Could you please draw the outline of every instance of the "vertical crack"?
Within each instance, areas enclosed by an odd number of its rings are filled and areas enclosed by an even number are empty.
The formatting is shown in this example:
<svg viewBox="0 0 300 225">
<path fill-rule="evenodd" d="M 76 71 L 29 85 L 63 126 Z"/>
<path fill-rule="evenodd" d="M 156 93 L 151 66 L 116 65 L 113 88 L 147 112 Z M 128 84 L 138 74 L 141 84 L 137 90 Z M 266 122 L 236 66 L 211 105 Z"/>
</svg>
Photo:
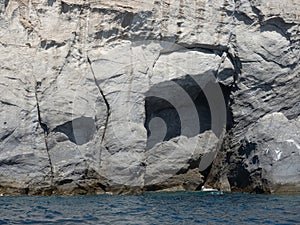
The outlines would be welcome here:
<svg viewBox="0 0 300 225">
<path fill-rule="evenodd" d="M 38 89 L 41 84 L 41 82 L 36 82 L 35 90 L 36 108 L 37 106 L 38 120 L 40 125 L 43 130 L 44 136 L 44 140 L 47 154 L 48 158 L 48 160 L 50 167 L 50 177 L 51 187 L 53 184 L 54 174 L 53 170 L 53 166 L 52 161 L 50 155 L 48 144 L 48 142 L 47 138 L 49 133 L 49 129 L 47 125 L 46 124 L 42 122 L 39 103 L 37 92 L 38 92 Z"/>
<path fill-rule="evenodd" d="M 235 74 L 233 75 L 234 81 L 234 85 L 237 85 L 237 83 L 241 74 L 242 64 L 238 55 L 238 53 L 234 46 L 233 48 L 230 48 L 227 52 L 227 56 L 228 58 L 231 62 L 234 67 Z"/>
<path fill-rule="evenodd" d="M 160 50 L 158 55 L 154 60 L 154 62 L 152 66 L 152 69 L 153 71 L 158 61 L 162 54 Z"/>
<path fill-rule="evenodd" d="M 92 63 L 89 57 L 87 55 L 87 60 L 90 66 L 91 72 L 92 72 L 95 83 L 104 101 L 106 106 L 106 116 L 105 125 L 103 133 L 101 140 L 101 143 L 103 143 L 105 136 L 106 131 L 109 119 L 110 113 L 111 113 L 110 106 L 107 99 L 96 78 L 94 71 L 92 67 Z"/>
<path fill-rule="evenodd" d="M 227 57 L 231 62 L 234 67 L 235 74 L 233 74 L 234 84 L 236 87 L 239 78 L 241 74 L 242 65 L 238 54 L 236 35 L 236 31 L 234 28 L 230 33 L 227 45 L 227 49 L 229 49 L 226 51 Z M 239 0 L 234 0 L 234 9 L 231 15 L 230 16 L 232 19 L 232 23 L 231 21 L 230 25 L 235 28 L 235 21 L 237 13 L 237 7 L 239 6 L 240 2 Z"/>
<path fill-rule="evenodd" d="M 5 9 L 6 9 L 9 3 L 9 0 L 5 0 L 4 3 L 4 5 Z"/>
<path fill-rule="evenodd" d="M 103 143 L 105 136 L 108 125 L 108 123 L 111 112 L 110 106 L 107 99 L 96 78 L 95 73 L 92 67 L 92 63 L 88 55 L 87 56 L 87 61 L 90 67 L 90 69 L 92 73 L 94 80 L 95 83 L 99 91 L 99 92 L 103 99 L 106 106 L 106 118 L 104 126 L 104 128 L 101 140 L 101 144 Z M 100 149 L 99 158 L 99 165 L 101 168 L 101 160 L 102 152 L 102 148 Z"/>
</svg>

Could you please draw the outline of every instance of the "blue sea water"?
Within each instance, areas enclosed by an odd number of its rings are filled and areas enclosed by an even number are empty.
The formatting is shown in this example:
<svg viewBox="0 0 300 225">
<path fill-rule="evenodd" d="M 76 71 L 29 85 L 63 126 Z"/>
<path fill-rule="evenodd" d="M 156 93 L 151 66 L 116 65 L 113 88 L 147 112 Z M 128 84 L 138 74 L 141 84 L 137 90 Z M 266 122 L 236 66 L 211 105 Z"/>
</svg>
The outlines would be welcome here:
<svg viewBox="0 0 300 225">
<path fill-rule="evenodd" d="M 133 195 L 116 196 L 110 195 L 93 195 L 69 197 L 0 197 L 0 224 L 111 224 L 208 224 L 300 224 L 300 196 L 261 195 L 241 194 L 232 194 L 217 192 L 212 193 L 194 192 L 173 192 L 169 193 L 147 193 L 139 196 Z"/>
</svg>

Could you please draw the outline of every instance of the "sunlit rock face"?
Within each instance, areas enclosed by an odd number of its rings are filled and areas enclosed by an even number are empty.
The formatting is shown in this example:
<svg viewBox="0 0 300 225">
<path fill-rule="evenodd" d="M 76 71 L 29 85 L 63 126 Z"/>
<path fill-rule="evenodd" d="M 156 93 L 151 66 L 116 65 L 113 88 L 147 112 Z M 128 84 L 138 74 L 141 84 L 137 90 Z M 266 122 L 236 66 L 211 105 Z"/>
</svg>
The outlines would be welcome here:
<svg viewBox="0 0 300 225">
<path fill-rule="evenodd" d="M 260 187 L 268 188 L 272 191 L 281 192 L 288 192 L 293 191 L 293 189 L 299 188 L 300 176 L 299 178 L 300 163 L 299 165 L 300 156 L 299 152 L 300 148 L 299 144 L 300 140 L 299 117 L 296 119 L 289 120 L 281 113 L 272 113 L 266 115 L 259 120 L 257 122 L 252 128 L 248 130 L 244 138 L 242 146 L 240 148 L 240 152 L 245 154 L 244 168 L 249 174 L 250 179 L 256 180 L 256 183 L 261 182 Z M 258 175 L 262 176 L 262 180 L 257 178 Z"/>
<path fill-rule="evenodd" d="M 299 138 L 300 90 L 299 66 L 300 50 L 300 2 L 291 0 L 283 2 L 275 0 L 268 1 L 236 0 L 221 1 L 183 0 L 130 1 L 120 0 L 105 1 L 73 0 L 60 1 L 50 0 L 19 1 L 15 0 L 0 0 L 0 125 L 0 194 L 41 194 L 134 193 L 150 190 L 199 190 L 204 185 L 224 190 L 258 192 L 299 191 L 300 142 Z"/>
</svg>

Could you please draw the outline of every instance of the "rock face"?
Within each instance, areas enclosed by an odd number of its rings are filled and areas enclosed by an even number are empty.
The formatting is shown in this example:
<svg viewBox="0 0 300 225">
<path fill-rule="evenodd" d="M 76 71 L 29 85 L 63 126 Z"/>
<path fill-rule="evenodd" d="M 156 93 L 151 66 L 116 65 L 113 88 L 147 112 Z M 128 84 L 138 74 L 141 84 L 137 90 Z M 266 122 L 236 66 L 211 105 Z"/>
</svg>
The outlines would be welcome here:
<svg viewBox="0 0 300 225">
<path fill-rule="evenodd" d="M 192 0 L 158 0 L 154 1 L 136 0 L 91 1 L 87 0 L 34 0 L 30 1 L 0 0 L 0 91 L 0 194 L 50 194 L 123 193 L 136 193 L 149 190 L 199 190 L 204 185 L 224 190 L 258 192 L 299 192 L 300 176 L 300 94 L 300 13 L 300 2 L 291 0 L 283 2 L 275 0 L 267 1 L 238 0 L 214 1 Z"/>
<path fill-rule="evenodd" d="M 299 119 L 289 120 L 281 113 L 271 113 L 273 114 L 268 114 L 259 120 L 256 125 L 248 130 L 245 136 L 243 144 L 241 147 L 242 152 L 246 154 L 245 167 L 250 176 L 250 178 L 254 180 L 251 176 L 255 176 L 259 171 L 262 177 L 267 183 L 265 188 L 269 188 L 275 191 L 280 191 L 281 186 L 294 185 L 299 185 L 300 181 L 299 173 L 300 169 L 300 165 L 299 163 L 300 157 L 299 152 L 300 148 L 299 144 L 300 131 L 299 127 L 300 127 Z M 289 191 L 288 189 L 283 191 Z"/>
</svg>

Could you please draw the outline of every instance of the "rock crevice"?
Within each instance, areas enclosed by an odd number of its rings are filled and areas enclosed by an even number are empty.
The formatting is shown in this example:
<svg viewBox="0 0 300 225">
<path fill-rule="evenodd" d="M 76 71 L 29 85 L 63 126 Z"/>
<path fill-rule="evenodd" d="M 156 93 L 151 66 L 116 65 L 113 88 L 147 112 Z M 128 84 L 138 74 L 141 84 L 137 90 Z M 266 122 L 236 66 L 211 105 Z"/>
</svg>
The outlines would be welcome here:
<svg viewBox="0 0 300 225">
<path fill-rule="evenodd" d="M 36 103 L 37 113 L 38 121 L 40 126 L 43 130 L 44 136 L 44 141 L 47 154 L 50 170 L 50 178 L 51 186 L 53 185 L 54 173 L 53 165 L 52 162 L 49 150 L 48 141 L 48 135 L 50 131 L 49 130 L 48 126 L 44 123 L 42 121 L 41 115 L 39 102 L 38 95 L 38 89 L 40 85 L 40 83 L 36 82 L 35 89 L 35 95 Z"/>
</svg>

